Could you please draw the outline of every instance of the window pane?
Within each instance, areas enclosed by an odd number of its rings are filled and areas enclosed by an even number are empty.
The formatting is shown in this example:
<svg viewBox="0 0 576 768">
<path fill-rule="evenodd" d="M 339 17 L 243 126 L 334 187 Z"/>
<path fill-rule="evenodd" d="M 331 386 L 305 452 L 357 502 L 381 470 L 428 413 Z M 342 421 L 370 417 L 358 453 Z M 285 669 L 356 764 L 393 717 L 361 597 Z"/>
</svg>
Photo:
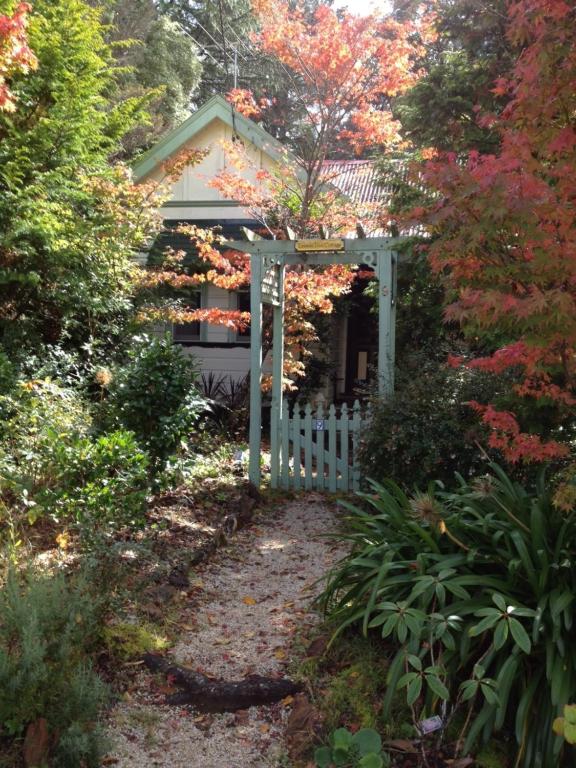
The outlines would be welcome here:
<svg viewBox="0 0 576 768">
<path fill-rule="evenodd" d="M 173 329 L 173 337 L 174 341 L 198 341 L 200 338 L 200 321 L 178 324 L 174 324 Z M 190 310 L 199 309 L 201 306 L 201 293 L 198 291 L 187 296 L 186 301 L 186 309 Z"/>
</svg>

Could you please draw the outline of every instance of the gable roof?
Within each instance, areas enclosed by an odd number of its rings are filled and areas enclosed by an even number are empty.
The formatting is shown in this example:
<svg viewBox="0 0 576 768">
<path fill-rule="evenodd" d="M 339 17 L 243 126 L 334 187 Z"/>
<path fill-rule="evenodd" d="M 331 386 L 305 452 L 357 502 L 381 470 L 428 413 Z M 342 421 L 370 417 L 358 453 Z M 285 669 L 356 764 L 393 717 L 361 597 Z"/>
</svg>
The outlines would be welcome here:
<svg viewBox="0 0 576 768">
<path fill-rule="evenodd" d="M 283 159 L 296 160 L 289 150 L 260 126 L 233 110 L 229 102 L 223 96 L 215 95 L 182 123 L 171 131 L 149 150 L 137 159 L 133 165 L 133 173 L 136 181 L 141 180 L 151 172 L 160 164 L 178 152 L 196 135 L 214 120 L 218 119 L 229 126 L 238 135 L 269 155 L 274 160 L 280 163 Z"/>
</svg>

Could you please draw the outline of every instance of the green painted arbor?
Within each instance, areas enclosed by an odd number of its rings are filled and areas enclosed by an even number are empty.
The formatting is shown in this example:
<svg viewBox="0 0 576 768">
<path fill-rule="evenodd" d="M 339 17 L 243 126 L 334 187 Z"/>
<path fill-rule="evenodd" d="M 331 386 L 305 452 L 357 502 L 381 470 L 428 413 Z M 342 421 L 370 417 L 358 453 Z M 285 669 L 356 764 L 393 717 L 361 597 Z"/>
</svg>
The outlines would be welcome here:
<svg viewBox="0 0 576 768">
<path fill-rule="evenodd" d="M 250 452 L 249 475 L 251 482 L 259 487 L 261 478 L 260 465 L 261 446 L 262 374 L 262 303 L 272 304 L 273 310 L 271 442 L 271 475 L 273 488 L 277 485 L 280 473 L 281 423 L 285 410 L 282 406 L 282 378 L 284 351 L 284 274 L 287 267 L 301 265 L 308 267 L 335 264 L 356 264 L 372 267 L 379 282 L 379 308 L 378 383 L 380 394 L 385 396 L 392 393 L 394 384 L 395 332 L 395 289 L 397 256 L 395 249 L 399 241 L 393 238 L 368 238 L 364 239 L 279 241 L 261 240 L 227 243 L 227 246 L 251 254 L 251 365 L 250 388 Z"/>
</svg>

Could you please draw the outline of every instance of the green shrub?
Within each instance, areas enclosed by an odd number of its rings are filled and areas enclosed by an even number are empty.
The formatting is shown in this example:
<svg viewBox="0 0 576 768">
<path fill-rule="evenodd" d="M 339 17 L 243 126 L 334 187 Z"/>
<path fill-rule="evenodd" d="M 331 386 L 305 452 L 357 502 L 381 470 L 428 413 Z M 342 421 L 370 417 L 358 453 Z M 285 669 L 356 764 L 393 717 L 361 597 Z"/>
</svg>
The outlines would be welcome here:
<svg viewBox="0 0 576 768">
<path fill-rule="evenodd" d="M 16 375 L 15 368 L 3 349 L 0 346 L 0 394 L 5 394 L 15 387 L 16 383 Z"/>
<path fill-rule="evenodd" d="M 82 438 L 72 445 L 62 458 L 59 477 L 59 486 L 40 497 L 40 504 L 59 520 L 76 522 L 85 533 L 97 530 L 101 532 L 110 531 L 125 526 L 137 527 L 145 521 L 146 497 L 149 490 L 148 471 L 148 457 L 140 448 L 131 432 L 118 430 L 95 438 Z"/>
<path fill-rule="evenodd" d="M 0 489 L 5 502 L 14 509 L 25 512 L 30 523 L 42 516 L 49 515 L 58 522 L 78 524 L 83 533 L 103 532 L 126 525 L 137 525 L 143 521 L 148 490 L 148 458 L 135 441 L 133 433 L 119 430 L 94 437 L 88 434 L 91 424 L 90 414 L 78 392 L 48 381 L 22 383 L 15 393 L 1 399 L 0 406 L 8 416 L 1 431 L 0 452 Z"/>
<path fill-rule="evenodd" d="M 134 432 L 138 441 L 149 453 L 156 468 L 163 465 L 166 460 L 184 442 L 188 441 L 199 424 L 201 414 L 206 410 L 206 400 L 200 394 L 196 385 L 197 373 L 190 357 L 185 356 L 168 336 L 162 339 L 140 336 L 130 352 L 127 363 L 116 372 L 111 383 L 108 403 L 109 417 L 114 423 Z"/>
<path fill-rule="evenodd" d="M 25 578 L 10 573 L 5 585 L 0 591 L 0 731 L 13 737 L 21 737 L 29 725 L 42 718 L 46 720 L 53 744 L 52 765 L 68 768 L 95 768 L 100 765 L 103 749 L 102 734 L 96 723 L 98 715 L 108 696 L 106 687 L 91 668 L 90 655 L 99 634 L 101 618 L 101 605 L 89 591 L 85 580 L 80 578 L 69 584 L 61 574 L 54 577 L 29 575 Z"/>
<path fill-rule="evenodd" d="M 449 720 L 460 710 L 467 727 L 460 744 L 465 752 L 479 741 L 487 742 L 495 731 L 511 729 L 517 741 L 517 765 L 526 768 L 573 764 L 574 755 L 552 731 L 553 719 L 562 715 L 564 706 L 576 698 L 576 570 L 572 567 L 576 553 L 576 509 L 566 513 L 554 507 L 543 479 L 532 492 L 515 483 L 496 465 L 491 464 L 491 475 L 469 483 L 460 478 L 460 487 L 453 493 L 438 487 L 410 498 L 394 483 L 373 484 L 374 493 L 359 495 L 368 507 L 362 508 L 349 504 L 351 532 L 344 537 L 352 542 L 352 552 L 336 568 L 320 601 L 341 627 L 353 625 L 378 632 L 398 648 L 389 670 L 385 709 L 389 709 L 396 691 L 405 689 L 408 702 L 421 715 L 439 710 L 445 701 Z"/>
<path fill-rule="evenodd" d="M 13 392 L 0 398 L 0 414 L 3 418 L 0 427 L 0 492 L 9 504 L 26 509 L 31 523 L 44 511 L 38 504 L 37 498 L 42 494 L 58 488 L 61 481 L 62 468 L 78 443 L 87 436 L 91 425 L 91 415 L 80 395 L 74 390 L 63 387 L 49 380 L 20 382 Z"/>
<path fill-rule="evenodd" d="M 466 403 L 472 399 L 481 402 L 494 401 L 501 380 L 479 371 L 456 370 L 420 354 L 404 361 L 404 367 L 399 373 L 394 395 L 389 401 L 375 400 L 372 404 L 372 420 L 362 442 L 359 456 L 364 475 L 379 481 L 392 476 L 405 488 L 421 487 L 434 478 L 450 482 L 457 471 L 467 478 L 482 469 L 483 459 L 477 443 L 485 443 L 486 435 L 475 413 Z"/>
</svg>

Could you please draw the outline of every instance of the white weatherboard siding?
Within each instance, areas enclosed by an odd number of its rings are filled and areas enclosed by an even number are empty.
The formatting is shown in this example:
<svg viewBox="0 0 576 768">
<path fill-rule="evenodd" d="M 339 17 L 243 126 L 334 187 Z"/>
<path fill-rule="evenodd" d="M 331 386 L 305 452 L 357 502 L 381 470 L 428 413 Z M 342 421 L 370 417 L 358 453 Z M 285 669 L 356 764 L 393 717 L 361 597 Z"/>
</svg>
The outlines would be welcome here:
<svg viewBox="0 0 576 768">
<path fill-rule="evenodd" d="M 235 380 L 240 380 L 246 376 L 250 367 L 250 352 L 249 347 L 245 346 L 213 347 L 190 344 L 184 347 L 182 352 L 193 356 L 196 361 L 198 369 L 207 376 L 212 371 L 216 377 L 229 377 Z"/>
<path fill-rule="evenodd" d="M 205 303 L 202 308 L 228 310 L 235 309 L 235 296 L 230 292 L 217 287 L 211 284 L 207 284 L 205 294 Z M 224 326 L 214 325 L 207 325 L 205 331 L 203 338 L 206 342 L 219 343 L 226 343 L 235 339 L 233 336 L 234 332 Z"/>
<path fill-rule="evenodd" d="M 202 373 L 207 374 L 213 372 L 217 377 L 228 376 L 236 380 L 244 378 L 250 370 L 250 349 L 248 343 L 235 344 L 235 332 L 223 326 L 205 324 L 202 333 L 203 344 L 190 343 L 183 346 L 183 352 L 194 356 Z M 203 302 L 203 308 L 236 309 L 236 299 L 233 293 L 208 284 L 204 293 Z M 215 346 L 206 346 L 211 344 Z"/>
</svg>

